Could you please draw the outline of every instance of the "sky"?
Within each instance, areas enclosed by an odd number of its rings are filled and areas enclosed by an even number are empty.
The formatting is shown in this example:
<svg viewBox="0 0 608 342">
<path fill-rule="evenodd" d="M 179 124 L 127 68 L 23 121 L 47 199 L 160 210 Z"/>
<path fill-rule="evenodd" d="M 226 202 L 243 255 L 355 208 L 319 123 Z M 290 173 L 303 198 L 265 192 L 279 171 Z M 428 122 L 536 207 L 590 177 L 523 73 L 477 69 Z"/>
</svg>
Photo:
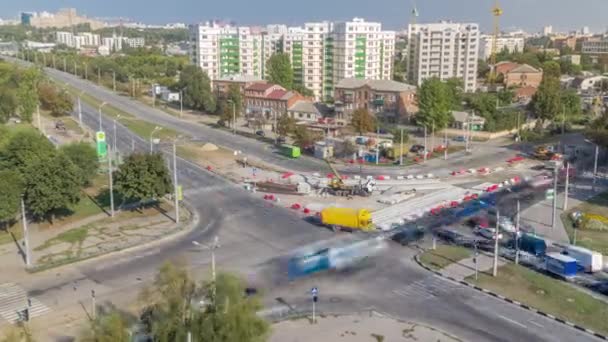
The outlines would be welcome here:
<svg viewBox="0 0 608 342">
<path fill-rule="evenodd" d="M 291 25 L 299 25 L 307 21 L 318 21 L 322 20 L 339 21 L 360 17 L 370 21 L 380 21 L 385 29 L 399 30 L 406 27 L 411 18 L 411 11 L 416 2 L 419 14 L 417 22 L 421 23 L 442 20 L 462 21 L 479 23 L 484 31 L 492 31 L 492 17 L 490 12 L 495 0 L 296 0 L 111 0 L 0 0 L 0 18 L 15 18 L 22 11 L 45 11 L 53 12 L 60 8 L 75 7 L 79 12 L 91 17 L 114 18 L 121 17 L 150 24 L 159 24 L 176 22 L 196 23 L 212 19 L 232 21 L 244 25 L 262 25 L 276 23 Z M 501 20 L 501 28 L 506 29 L 522 28 L 530 32 L 538 32 L 546 25 L 553 25 L 554 30 L 567 31 L 579 29 L 583 26 L 589 26 L 593 32 L 605 32 L 608 28 L 608 0 L 500 0 L 504 13 Z"/>
</svg>

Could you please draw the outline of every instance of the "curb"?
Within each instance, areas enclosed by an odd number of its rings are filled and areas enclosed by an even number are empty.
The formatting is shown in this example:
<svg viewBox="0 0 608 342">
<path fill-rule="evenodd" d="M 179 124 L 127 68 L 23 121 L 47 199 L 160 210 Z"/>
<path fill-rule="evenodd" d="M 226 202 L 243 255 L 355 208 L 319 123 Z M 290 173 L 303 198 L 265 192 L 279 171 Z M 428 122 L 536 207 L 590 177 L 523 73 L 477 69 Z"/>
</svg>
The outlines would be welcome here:
<svg viewBox="0 0 608 342">
<path fill-rule="evenodd" d="M 419 266 L 432 273 L 441 277 L 466 286 L 494 297 L 511 304 L 515 305 L 532 312 L 573 328 L 591 335 L 597 338 L 608 341 L 608 336 L 596 332 L 592 330 L 573 323 L 550 314 L 544 312 L 515 300 L 506 297 L 463 280 L 457 280 L 450 276 L 444 275 L 442 272 L 434 270 L 422 263 L 419 258 L 419 253 L 413 257 L 414 259 Z"/>
<path fill-rule="evenodd" d="M 34 266 L 26 271 L 30 274 L 40 273 L 64 267 L 79 263 L 85 263 L 93 261 L 97 261 L 106 258 L 113 257 L 125 253 L 130 253 L 149 248 L 169 242 L 181 237 L 193 231 L 197 227 L 200 222 L 200 215 L 184 200 L 181 205 L 186 208 L 191 214 L 191 220 L 181 229 L 172 234 L 159 239 L 153 240 L 142 244 L 130 246 L 120 249 L 113 250 L 103 254 L 93 255 L 81 259 L 77 259 L 63 263 L 59 263 L 56 265 L 50 265 L 47 267 L 42 267 L 38 268 Z M 207 226 L 205 230 L 209 227 Z"/>
</svg>

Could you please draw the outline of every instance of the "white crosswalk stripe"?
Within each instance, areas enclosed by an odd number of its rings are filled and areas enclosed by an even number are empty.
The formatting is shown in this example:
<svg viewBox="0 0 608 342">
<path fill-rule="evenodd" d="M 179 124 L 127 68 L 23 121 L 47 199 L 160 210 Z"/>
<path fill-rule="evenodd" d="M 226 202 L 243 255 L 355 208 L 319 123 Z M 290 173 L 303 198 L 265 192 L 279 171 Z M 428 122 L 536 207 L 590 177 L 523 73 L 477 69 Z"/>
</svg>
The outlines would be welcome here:
<svg viewBox="0 0 608 342">
<path fill-rule="evenodd" d="M 0 317 L 10 323 L 14 323 L 18 322 L 20 318 L 19 313 L 26 309 L 28 305 L 28 299 L 26 291 L 18 285 L 14 283 L 5 283 L 0 285 Z M 29 297 L 31 304 L 29 311 L 29 315 L 30 319 L 43 315 L 51 311 L 50 309 L 37 299 L 33 297 Z"/>
<path fill-rule="evenodd" d="M 393 290 L 393 293 L 402 297 L 414 300 L 428 300 L 443 295 L 449 294 L 455 291 L 462 289 L 460 285 L 445 281 L 436 277 L 429 277 L 409 284 L 405 286 Z"/>
</svg>

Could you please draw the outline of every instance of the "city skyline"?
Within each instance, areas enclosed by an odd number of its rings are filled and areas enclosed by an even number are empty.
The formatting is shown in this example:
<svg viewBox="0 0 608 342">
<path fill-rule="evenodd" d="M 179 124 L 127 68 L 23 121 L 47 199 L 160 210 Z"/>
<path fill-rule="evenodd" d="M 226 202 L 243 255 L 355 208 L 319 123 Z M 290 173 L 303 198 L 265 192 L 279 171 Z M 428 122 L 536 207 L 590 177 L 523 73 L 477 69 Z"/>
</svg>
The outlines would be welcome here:
<svg viewBox="0 0 608 342">
<path fill-rule="evenodd" d="M 144 1 L 136 0 L 127 2 L 114 0 L 81 2 L 72 0 L 65 1 L 51 0 L 47 1 L 33 0 L 24 0 L 17 3 L 10 2 L 0 4 L 0 11 L 4 17 L 16 17 L 21 11 L 54 12 L 60 8 L 73 7 L 81 13 L 90 17 L 107 18 L 127 18 L 135 22 L 143 22 L 149 24 L 162 24 L 174 22 L 181 22 L 189 24 L 215 19 L 235 22 L 240 25 L 264 25 L 277 23 L 298 26 L 305 22 L 329 20 L 334 21 L 346 21 L 358 16 L 370 21 L 381 22 L 386 29 L 398 30 L 406 28 L 412 18 L 411 14 L 415 1 L 389 0 L 377 0 L 372 3 L 361 0 L 350 0 L 347 7 L 336 3 L 334 7 L 328 7 L 326 3 L 320 0 L 311 0 L 295 12 L 283 2 L 276 0 L 264 0 L 256 3 L 256 13 L 252 15 L 251 7 L 246 1 L 238 0 L 228 3 L 222 2 L 201 4 L 191 0 L 179 0 L 172 2 L 173 10 L 167 11 L 164 4 L 155 0 Z M 532 33 L 541 31 L 543 26 L 552 25 L 557 32 L 577 30 L 587 25 L 594 33 L 605 32 L 608 25 L 602 15 L 608 11 L 608 2 L 601 0 L 590 0 L 580 3 L 563 0 L 510 0 L 501 2 L 504 12 L 501 18 L 501 30 L 522 29 Z M 495 1 L 490 0 L 464 0 L 464 4 L 446 0 L 417 1 L 418 16 L 417 22 L 424 23 L 448 20 L 459 22 L 474 22 L 480 24 L 482 31 L 486 32 L 492 30 L 492 18 L 490 10 Z"/>
</svg>

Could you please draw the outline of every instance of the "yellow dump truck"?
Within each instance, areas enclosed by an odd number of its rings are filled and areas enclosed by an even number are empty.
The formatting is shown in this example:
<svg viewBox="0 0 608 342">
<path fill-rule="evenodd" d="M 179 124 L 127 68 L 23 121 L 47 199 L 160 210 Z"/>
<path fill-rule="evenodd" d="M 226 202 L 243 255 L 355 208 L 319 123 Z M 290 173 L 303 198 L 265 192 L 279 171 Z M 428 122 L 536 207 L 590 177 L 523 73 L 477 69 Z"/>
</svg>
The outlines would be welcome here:
<svg viewBox="0 0 608 342">
<path fill-rule="evenodd" d="M 321 220 L 322 224 L 331 228 L 335 231 L 340 230 L 348 230 L 352 231 L 355 230 L 370 231 L 374 229 L 372 222 L 371 213 L 365 209 L 342 208 L 336 207 L 329 207 L 321 210 Z"/>
</svg>

